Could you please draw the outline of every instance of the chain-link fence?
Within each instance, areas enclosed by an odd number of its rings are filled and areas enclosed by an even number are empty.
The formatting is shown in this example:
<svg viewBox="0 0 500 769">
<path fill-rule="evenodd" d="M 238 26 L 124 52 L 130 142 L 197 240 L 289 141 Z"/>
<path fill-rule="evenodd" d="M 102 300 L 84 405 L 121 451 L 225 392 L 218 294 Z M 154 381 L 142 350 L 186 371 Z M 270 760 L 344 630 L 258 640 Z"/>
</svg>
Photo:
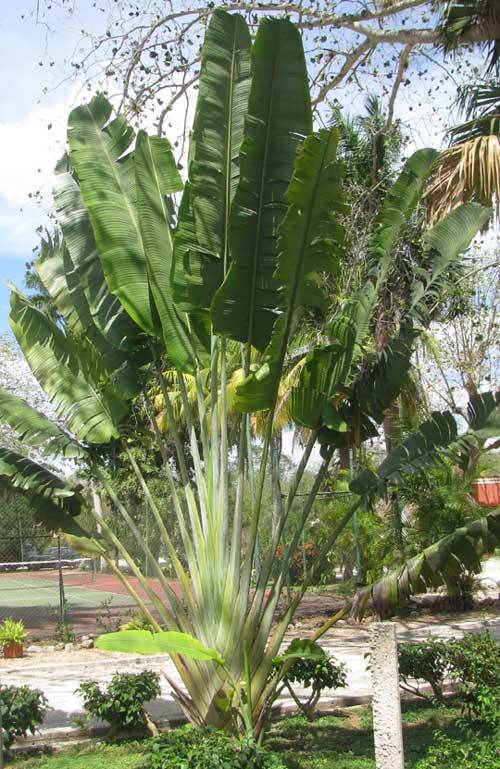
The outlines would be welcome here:
<svg viewBox="0 0 500 769">
<path fill-rule="evenodd" d="M 73 633 L 93 632 L 101 626 L 108 627 L 116 615 L 132 611 L 135 605 L 117 576 L 108 574 L 101 570 L 99 559 L 83 558 L 59 537 L 51 535 L 35 524 L 28 500 L 21 495 L 4 490 L 0 500 L 0 622 L 7 617 L 23 621 L 30 639 L 49 637 L 69 641 Z"/>
</svg>

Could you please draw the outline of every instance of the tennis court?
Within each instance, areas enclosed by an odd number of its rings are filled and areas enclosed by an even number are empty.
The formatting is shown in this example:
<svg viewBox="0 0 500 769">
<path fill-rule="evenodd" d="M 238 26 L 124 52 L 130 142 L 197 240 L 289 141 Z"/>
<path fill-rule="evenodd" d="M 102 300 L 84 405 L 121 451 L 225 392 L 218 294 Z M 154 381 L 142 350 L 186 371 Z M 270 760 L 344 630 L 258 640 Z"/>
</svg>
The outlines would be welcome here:
<svg viewBox="0 0 500 769">
<path fill-rule="evenodd" d="M 58 568 L 12 570 L 0 572 L 0 620 L 8 616 L 18 619 L 22 619 L 30 635 L 42 638 L 53 636 L 56 623 L 60 620 L 61 597 L 60 574 Z M 116 575 L 85 569 L 61 568 L 65 617 L 77 633 L 91 633 L 96 631 L 96 617 L 100 616 L 109 622 L 120 615 L 129 614 L 135 610 L 135 603 L 120 580 Z M 165 601 L 164 594 L 156 579 L 147 580 L 158 595 Z M 127 578 L 144 600 L 146 598 L 142 589 L 134 577 Z"/>
</svg>

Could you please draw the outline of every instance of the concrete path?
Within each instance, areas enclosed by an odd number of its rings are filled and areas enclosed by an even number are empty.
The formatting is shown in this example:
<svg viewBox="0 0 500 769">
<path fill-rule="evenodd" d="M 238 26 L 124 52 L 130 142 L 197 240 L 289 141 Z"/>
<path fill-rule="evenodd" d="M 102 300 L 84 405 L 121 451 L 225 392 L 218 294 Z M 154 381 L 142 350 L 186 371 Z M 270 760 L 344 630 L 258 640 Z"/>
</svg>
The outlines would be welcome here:
<svg viewBox="0 0 500 769">
<path fill-rule="evenodd" d="M 81 698 L 74 691 L 81 681 L 91 679 L 107 684 L 115 672 L 138 672 L 146 668 L 160 672 L 164 670 L 176 681 L 181 682 L 167 655 L 130 656 L 95 650 L 88 650 L 34 654 L 24 659 L 13 661 L 2 661 L 0 668 L 0 680 L 2 685 L 27 685 L 42 689 L 51 705 L 41 732 L 61 729 L 64 733 L 73 727 L 75 718 L 82 717 L 84 713 Z M 366 668 L 365 654 L 368 650 L 370 629 L 369 622 L 362 625 L 343 621 L 324 636 L 320 643 L 348 667 L 348 684 L 346 689 L 325 692 L 322 700 L 337 706 L 367 701 L 371 694 L 370 681 Z M 493 635 L 500 639 L 500 617 L 484 618 L 477 612 L 468 618 L 437 622 L 428 616 L 406 622 L 396 621 L 399 641 L 422 640 L 429 636 L 448 638 L 488 628 Z M 162 678 L 162 696 L 148 707 L 154 718 L 161 721 L 176 721 L 181 714 L 173 700 L 168 683 Z M 307 636 L 310 631 L 301 630 L 300 625 L 286 638 L 286 646 L 293 637 Z M 284 698 L 282 704 L 291 706 L 291 701 Z"/>
</svg>

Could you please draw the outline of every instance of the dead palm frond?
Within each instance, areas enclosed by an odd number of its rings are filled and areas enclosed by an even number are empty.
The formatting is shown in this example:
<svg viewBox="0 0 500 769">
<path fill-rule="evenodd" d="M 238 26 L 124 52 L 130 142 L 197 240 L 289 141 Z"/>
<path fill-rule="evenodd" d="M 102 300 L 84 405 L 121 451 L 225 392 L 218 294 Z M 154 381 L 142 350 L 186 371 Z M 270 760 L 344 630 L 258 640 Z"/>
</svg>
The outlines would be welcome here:
<svg viewBox="0 0 500 769">
<path fill-rule="evenodd" d="M 440 154 L 434 167 L 434 171 L 425 195 L 427 203 L 427 217 L 430 223 L 435 223 L 462 203 L 472 200 L 493 205 L 497 220 L 499 211 L 500 171 L 500 135 L 481 135 L 452 146 Z"/>
</svg>

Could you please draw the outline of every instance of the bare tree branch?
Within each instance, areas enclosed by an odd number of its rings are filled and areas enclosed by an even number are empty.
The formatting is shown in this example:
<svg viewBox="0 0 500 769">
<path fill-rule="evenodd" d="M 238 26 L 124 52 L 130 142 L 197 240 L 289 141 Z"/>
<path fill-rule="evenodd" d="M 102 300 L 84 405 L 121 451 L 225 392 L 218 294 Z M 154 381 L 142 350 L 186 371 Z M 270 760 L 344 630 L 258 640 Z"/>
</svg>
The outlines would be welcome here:
<svg viewBox="0 0 500 769">
<path fill-rule="evenodd" d="M 386 131 L 391 127 L 393 120 L 395 103 L 397 94 L 404 77 L 406 69 L 413 46 L 411 45 L 406 45 L 400 54 L 398 67 L 395 80 L 393 86 L 390 96 L 388 105 Z"/>
</svg>

